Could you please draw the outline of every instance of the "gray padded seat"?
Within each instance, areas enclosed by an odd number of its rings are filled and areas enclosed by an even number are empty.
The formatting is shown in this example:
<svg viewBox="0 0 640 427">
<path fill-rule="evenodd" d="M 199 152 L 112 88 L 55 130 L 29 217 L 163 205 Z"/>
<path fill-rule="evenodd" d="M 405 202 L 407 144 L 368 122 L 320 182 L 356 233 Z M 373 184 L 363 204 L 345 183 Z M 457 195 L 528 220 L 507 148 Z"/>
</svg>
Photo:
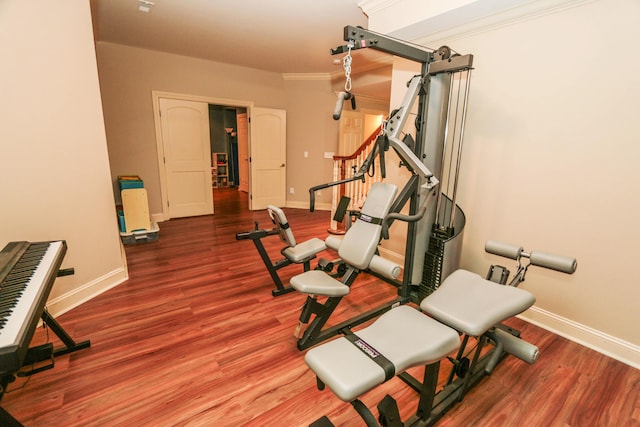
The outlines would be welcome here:
<svg viewBox="0 0 640 427">
<path fill-rule="evenodd" d="M 337 248 L 340 258 L 347 264 L 359 270 L 364 270 L 368 268 L 380 241 L 381 226 L 371 219 L 383 219 L 389 211 L 397 193 L 397 187 L 393 184 L 377 182 L 372 185 L 362 209 L 361 215 L 345 234 L 341 241 L 337 239 L 331 241 L 331 247 Z M 295 276 L 290 279 L 291 286 L 300 292 L 312 295 L 319 295 L 333 297 L 343 296 L 349 294 L 349 287 L 338 280 L 321 271 L 313 270 Z"/>
<path fill-rule="evenodd" d="M 498 323 L 528 309 L 535 301 L 534 295 L 523 289 L 502 285 L 486 280 L 477 274 L 464 270 L 457 270 L 447 277 L 437 290 L 422 301 L 420 306 L 423 311 L 439 321 L 459 331 L 472 336 L 479 336 Z"/>
<path fill-rule="evenodd" d="M 350 289 L 348 286 L 330 276 L 321 270 L 311 270 L 302 274 L 292 277 L 290 281 L 291 286 L 300 292 L 311 295 L 321 295 L 331 297 L 335 297 L 347 295 Z"/>
<path fill-rule="evenodd" d="M 288 247 L 281 251 L 283 255 L 293 262 L 296 263 L 302 263 L 306 259 L 312 256 L 325 249 L 326 249 L 326 245 L 321 239 L 317 238 L 312 238 L 293 247 Z"/>
<path fill-rule="evenodd" d="M 280 239 L 288 246 L 280 252 L 293 263 L 302 263 L 316 254 L 326 248 L 325 242 L 318 238 L 312 238 L 298 245 L 288 223 L 285 213 L 279 208 L 270 204 L 267 208 L 268 213 L 278 228 Z"/>
<path fill-rule="evenodd" d="M 355 332 L 359 337 L 394 364 L 396 375 L 413 366 L 429 364 L 439 360 L 456 350 L 460 342 L 458 332 L 421 313 L 415 309 L 405 305 L 387 311 L 368 327 Z M 346 338 L 342 337 L 309 350 L 305 356 L 305 361 L 318 377 L 323 382 L 343 401 L 349 402 L 365 392 L 384 382 L 385 376 L 383 368 L 373 361 Z"/>
</svg>

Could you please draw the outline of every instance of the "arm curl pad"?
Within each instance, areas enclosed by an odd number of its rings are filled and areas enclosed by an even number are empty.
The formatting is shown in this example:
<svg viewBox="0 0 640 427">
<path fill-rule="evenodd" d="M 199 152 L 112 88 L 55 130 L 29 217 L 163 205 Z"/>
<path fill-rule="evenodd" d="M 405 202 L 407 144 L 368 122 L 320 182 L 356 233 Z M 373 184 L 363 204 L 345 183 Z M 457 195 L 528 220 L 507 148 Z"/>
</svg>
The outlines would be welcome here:
<svg viewBox="0 0 640 427">
<path fill-rule="evenodd" d="M 551 254 L 538 251 L 532 251 L 529 258 L 532 265 L 539 266 L 550 269 L 569 274 L 575 273 L 577 266 L 577 260 L 574 258 Z"/>
<path fill-rule="evenodd" d="M 379 256 L 374 254 L 368 267 L 374 272 L 380 274 L 390 279 L 398 279 L 400 276 L 402 271 L 402 267 L 395 263 Z"/>
<path fill-rule="evenodd" d="M 494 241 L 489 240 L 485 244 L 485 251 L 489 253 L 497 255 L 516 260 L 520 256 L 524 249 L 520 246 Z"/>
</svg>

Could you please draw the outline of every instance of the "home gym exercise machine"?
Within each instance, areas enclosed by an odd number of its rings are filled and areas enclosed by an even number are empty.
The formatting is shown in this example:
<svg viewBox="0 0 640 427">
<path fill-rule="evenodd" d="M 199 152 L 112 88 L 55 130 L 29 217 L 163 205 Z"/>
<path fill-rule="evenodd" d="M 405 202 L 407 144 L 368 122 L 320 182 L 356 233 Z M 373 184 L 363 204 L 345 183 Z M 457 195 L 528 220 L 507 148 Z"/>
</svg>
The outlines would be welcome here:
<svg viewBox="0 0 640 427">
<path fill-rule="evenodd" d="M 310 189 L 310 210 L 314 211 L 315 191 L 358 180 L 363 180 L 378 157 L 383 179 L 386 173 L 385 154 L 390 148 L 398 155 L 401 165 L 409 171 L 409 178 L 384 214 L 373 218 L 381 228 L 375 246 L 388 234 L 388 227 L 396 220 L 406 221 L 408 226 L 402 278 L 381 275 L 398 288 L 397 297 L 378 307 L 326 329 L 322 329 L 342 298 L 346 295 L 358 272 L 370 267 L 362 262 L 352 274 L 343 276 L 341 282 L 346 288 L 321 277 L 319 273 L 307 272 L 291 279 L 292 286 L 309 295 L 301 313 L 296 335 L 299 339 L 297 345 L 300 350 L 305 349 L 340 333 L 345 330 L 374 318 L 395 306 L 419 301 L 438 287 L 441 280 L 457 268 L 465 215 L 455 203 L 473 56 L 455 54 L 446 46 L 434 51 L 353 26 L 344 28 L 344 39 L 348 44 L 331 50 L 332 55 L 346 53 L 345 61 L 346 91 L 350 88 L 351 50 L 365 48 L 372 48 L 417 62 L 421 65 L 421 73 L 411 78 L 401 106 L 390 114 L 370 154 L 353 176 L 342 180 L 316 186 Z M 339 118 L 344 100 L 355 100 L 349 92 L 339 92 L 333 116 Z M 408 203 L 408 214 L 399 213 Z M 327 298 L 324 304 L 318 302 L 318 296 Z M 310 323 L 303 334 L 299 333 L 306 323 Z M 384 271 L 399 271 L 391 266 Z M 344 239 L 358 240 L 349 237 L 350 229 Z M 362 215 L 356 222 L 363 220 Z"/>
<path fill-rule="evenodd" d="M 392 148 L 399 156 L 402 166 L 406 167 L 412 175 L 400 193 L 392 212 L 398 213 L 409 202 L 408 216 L 421 218 L 408 224 L 405 262 L 404 296 L 409 296 L 411 290 L 417 291 L 420 297 L 424 297 L 437 288 L 439 281 L 456 268 L 459 260 L 459 250 L 465 221 L 464 214 L 455 204 L 460 167 L 473 58 L 472 54 L 459 55 L 446 46 L 433 50 L 356 27 L 346 26 L 343 37 L 347 44 L 331 50 L 332 55 L 346 53 L 347 58 L 354 49 L 371 48 L 419 63 L 422 71 L 409 81 L 401 106 L 391 113 L 371 155 L 354 176 L 345 180 L 318 186 L 310 189 L 311 199 L 316 190 L 354 180 L 364 180 L 368 168 L 372 166 L 376 155 L 380 155 L 380 165 L 384 176 L 385 162 L 385 152 Z M 427 181 L 436 179 L 440 185 L 435 204 L 426 207 L 425 200 L 429 195 L 424 186 Z M 338 112 L 344 97 L 339 93 L 334 115 Z M 410 117 L 414 119 L 412 129 L 409 121 Z M 350 71 L 344 73 L 349 81 Z M 347 59 L 344 65 L 352 63 Z"/>
<path fill-rule="evenodd" d="M 517 267 L 512 280 L 507 285 L 509 270 L 499 265 L 492 265 L 485 279 L 466 270 L 457 270 L 447 277 L 440 286 L 420 303 L 421 312 L 407 305 L 401 306 L 388 311 L 367 327 L 311 349 L 305 356 L 305 361 L 316 375 L 318 388 L 322 390 L 327 386 L 343 401 L 351 403 L 368 426 L 385 426 L 392 427 L 433 425 L 452 407 L 463 399 L 467 392 L 483 378 L 491 374 L 497 365 L 506 355 L 511 354 L 528 363 L 534 363 L 538 356 L 538 347 L 520 339 L 518 332 L 501 323 L 507 319 L 524 311 L 535 302 L 535 296 L 517 286 L 524 281 L 529 266 L 538 266 L 569 274 L 575 272 L 577 265 L 576 259 L 537 251 L 525 252 L 522 247 L 491 241 L 485 244 L 486 252 L 517 260 Z M 379 415 L 377 419 L 370 410 L 358 397 L 396 375 L 419 394 L 419 401 L 415 415 L 405 422 L 401 421 L 397 402 L 387 394 L 377 406 Z M 451 363 L 448 379 L 438 392 L 438 377 L 441 360 L 447 360 Z M 422 383 L 405 371 L 409 368 L 424 365 L 424 375 Z M 312 427 L 334 426 L 326 416 L 312 423 Z M 455 358 L 450 356 L 457 350 Z"/>
<path fill-rule="evenodd" d="M 298 244 L 292 231 L 285 214 L 281 209 L 275 206 L 269 205 L 267 211 L 275 227 L 268 229 L 259 229 L 257 221 L 255 224 L 254 230 L 236 234 L 236 240 L 251 240 L 254 244 L 273 281 L 276 288 L 272 290 L 272 295 L 275 297 L 294 291 L 292 287 L 284 285 L 278 274 L 277 270 L 292 264 L 303 264 L 303 271 L 310 271 L 311 261 L 316 258 L 316 254 L 326 249 L 325 243 L 320 238 L 313 238 Z M 272 261 L 261 240 L 270 236 L 278 236 L 285 246 L 281 251 L 283 258 L 276 261 Z"/>
<path fill-rule="evenodd" d="M 381 155 L 380 164 L 384 168 L 384 152 L 392 147 L 412 175 L 383 218 L 370 217 L 368 222 L 382 224 L 381 237 L 395 219 L 409 222 L 403 279 L 398 292 L 399 298 L 368 326 L 359 330 L 352 329 L 360 319 L 347 321 L 334 328 L 334 334 L 343 333 L 341 337 L 326 343 L 319 343 L 329 335 L 324 331 L 305 345 L 319 344 L 307 352 L 304 360 L 316 376 L 319 390 L 328 387 L 342 400 L 351 404 L 368 426 L 429 426 L 434 424 L 474 386 L 493 372 L 498 363 L 509 353 L 531 364 L 538 358 L 538 347 L 521 340 L 519 332 L 501 323 L 533 306 L 536 297 L 517 286 L 524 281 L 529 267 L 538 266 L 570 274 L 577 269 L 576 259 L 535 251 L 525 252 L 522 247 L 489 241 L 484 247 L 487 252 L 516 260 L 517 268 L 510 282 L 508 268 L 492 265 L 485 279 L 474 273 L 458 269 L 459 243 L 465 216 L 455 203 L 466 112 L 472 57 L 455 55 L 445 47 L 429 53 L 379 34 L 347 26 L 344 35 L 348 45 L 333 52 L 350 52 L 353 48 L 372 47 L 423 63 L 422 73 L 410 80 L 402 106 L 391 114 L 370 156 L 353 178 L 310 188 L 312 210 L 314 191 L 364 177 L 366 171 L 377 155 Z M 419 394 L 417 412 L 405 422 L 401 420 L 397 402 L 387 394 L 377 406 L 379 417 L 375 416 L 358 397 L 396 376 Z M 319 272 L 307 272 L 291 279 L 292 286 L 303 293 L 329 295 L 324 289 L 347 293 L 348 284 L 329 280 Z M 377 229 L 360 227 L 358 234 L 350 235 L 357 222 L 337 248 L 348 266 L 370 251 L 366 234 Z M 401 141 L 400 133 L 406 124 L 416 97 L 415 139 L 406 133 Z M 451 363 L 449 374 L 441 390 L 438 385 L 441 360 Z M 424 365 L 424 375 L 421 382 L 408 373 L 406 369 Z M 312 427 L 333 426 L 326 416 L 312 423 Z M 350 97 L 339 94 L 336 111 Z M 376 188 L 373 204 L 366 209 L 375 209 L 380 202 Z M 400 214 L 400 209 L 409 202 L 409 215 Z M 314 308 L 317 317 L 327 316 L 320 308 Z M 417 309 L 402 301 L 412 301 L 421 307 Z M 430 196 L 435 196 L 436 204 L 426 204 Z M 367 268 L 366 263 L 355 264 L 356 269 Z"/>
<path fill-rule="evenodd" d="M 377 255 L 378 246 L 381 238 L 384 218 L 386 218 L 397 194 L 397 186 L 390 183 L 376 182 L 372 186 L 357 219 L 337 245 L 331 244 L 331 237 L 327 239 L 327 246 L 337 251 L 341 261 L 346 270 L 341 276 L 337 277 L 329 272 L 322 270 L 308 271 L 290 278 L 291 286 L 298 291 L 308 295 L 301 311 L 299 322 L 294 335 L 298 338 L 297 347 L 302 350 L 342 332 L 342 329 L 361 323 L 380 314 L 380 308 L 369 311 L 347 321 L 323 330 L 325 324 L 342 299 L 350 293 L 350 288 L 361 271 L 365 270 L 376 273 L 385 279 L 394 280 L 399 278 L 402 267 Z M 388 310 L 395 302 L 388 302 L 382 308 Z M 325 297 L 324 302 L 320 302 L 318 297 Z"/>
</svg>

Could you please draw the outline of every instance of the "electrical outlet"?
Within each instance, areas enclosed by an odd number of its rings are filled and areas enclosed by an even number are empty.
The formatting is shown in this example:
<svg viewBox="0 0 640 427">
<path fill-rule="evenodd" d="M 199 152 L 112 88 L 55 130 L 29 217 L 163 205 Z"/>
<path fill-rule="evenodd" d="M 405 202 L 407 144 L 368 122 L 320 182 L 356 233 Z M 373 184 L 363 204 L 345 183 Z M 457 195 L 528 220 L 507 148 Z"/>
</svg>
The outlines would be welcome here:
<svg viewBox="0 0 640 427">
<path fill-rule="evenodd" d="M 294 187 L 290 187 L 289 192 L 289 194 L 293 195 L 295 191 L 294 192 Z"/>
<path fill-rule="evenodd" d="M 309 156 L 309 155 L 308 151 L 304 151 L 303 153 L 303 157 L 306 158 L 310 157 Z"/>
</svg>

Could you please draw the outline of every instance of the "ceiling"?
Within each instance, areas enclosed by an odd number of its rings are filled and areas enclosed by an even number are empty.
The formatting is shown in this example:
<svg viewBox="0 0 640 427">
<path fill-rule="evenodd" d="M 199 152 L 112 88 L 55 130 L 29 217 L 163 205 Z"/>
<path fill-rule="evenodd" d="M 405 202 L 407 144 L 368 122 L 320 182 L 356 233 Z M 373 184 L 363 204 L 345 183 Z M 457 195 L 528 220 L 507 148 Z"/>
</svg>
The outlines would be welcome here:
<svg viewBox="0 0 640 427">
<path fill-rule="evenodd" d="M 333 63 L 336 59 L 341 60 L 342 56 L 330 56 L 329 49 L 345 44 L 342 37 L 345 25 L 367 26 L 367 18 L 358 6 L 359 0 L 229 0 L 91 0 L 97 40 L 200 58 L 280 73 L 331 73 L 342 72 L 341 62 L 337 65 Z M 354 63 L 360 55 L 368 63 L 377 61 L 381 54 L 369 48 L 354 52 Z M 139 7 L 148 8 L 148 12 L 139 11 Z"/>
</svg>

